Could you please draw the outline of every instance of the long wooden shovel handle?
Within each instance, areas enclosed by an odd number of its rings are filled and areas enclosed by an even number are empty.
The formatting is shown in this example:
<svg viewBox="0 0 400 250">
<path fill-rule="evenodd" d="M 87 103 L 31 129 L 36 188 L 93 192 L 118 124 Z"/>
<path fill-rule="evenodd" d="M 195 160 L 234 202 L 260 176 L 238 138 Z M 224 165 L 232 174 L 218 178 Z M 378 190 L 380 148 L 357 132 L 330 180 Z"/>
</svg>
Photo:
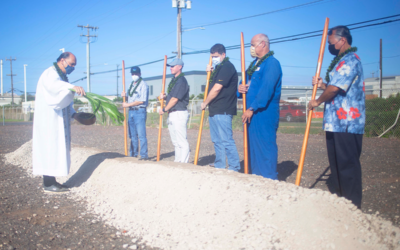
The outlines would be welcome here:
<svg viewBox="0 0 400 250">
<path fill-rule="evenodd" d="M 243 134 L 244 156 L 244 173 L 247 174 L 249 173 L 248 162 L 248 137 L 247 126 L 247 122 L 243 124 Z M 245 60 L 244 39 L 244 37 L 243 32 L 241 32 L 241 61 L 242 81 L 242 85 L 246 86 L 246 79 Z M 243 110 L 243 115 L 247 109 L 246 106 L 246 94 L 242 94 Z"/>
<path fill-rule="evenodd" d="M 309 134 L 311 123 L 313 111 L 309 109 L 308 114 L 308 118 L 305 132 L 303 142 L 300 158 L 298 168 L 295 185 L 299 186 L 300 185 L 302 174 L 304 163 L 308 142 Z M 324 53 L 328 31 L 329 23 L 329 18 L 326 18 L 325 24 L 322 36 L 319 54 L 317 68 L 315 76 L 317 78 L 321 77 L 320 76 L 321 68 L 323 60 Z M 314 85 L 313 90 L 312 96 L 311 100 L 315 100 L 316 95 L 317 91 L 317 85 Z"/>
<path fill-rule="evenodd" d="M 127 138 L 127 119 L 126 108 L 124 108 L 124 141 L 125 155 L 128 156 Z M 122 64 L 122 78 L 123 92 L 125 92 L 125 64 L 123 59 Z M 127 95 L 123 96 L 123 102 L 126 102 L 126 96 Z"/>
<path fill-rule="evenodd" d="M 163 115 L 160 115 L 159 122 L 159 129 L 158 138 L 157 157 L 157 161 L 160 161 L 161 140 L 162 129 L 163 119 Z M 163 72 L 162 85 L 162 89 L 161 93 L 164 94 L 165 92 L 166 71 L 167 60 L 167 56 L 165 55 L 164 59 Z M 160 108 L 163 109 L 164 107 L 164 99 L 160 100 Z"/>
<path fill-rule="evenodd" d="M 197 165 L 198 161 L 200 146 L 202 133 L 205 110 L 202 110 L 202 111 L 199 130 L 197 142 L 195 156 L 194 161 L 194 165 Z M 211 71 L 207 72 L 207 78 L 203 101 L 205 101 L 207 97 L 208 93 L 210 76 L 211 75 Z M 210 54 L 209 62 L 208 66 L 212 66 L 212 57 Z"/>
</svg>

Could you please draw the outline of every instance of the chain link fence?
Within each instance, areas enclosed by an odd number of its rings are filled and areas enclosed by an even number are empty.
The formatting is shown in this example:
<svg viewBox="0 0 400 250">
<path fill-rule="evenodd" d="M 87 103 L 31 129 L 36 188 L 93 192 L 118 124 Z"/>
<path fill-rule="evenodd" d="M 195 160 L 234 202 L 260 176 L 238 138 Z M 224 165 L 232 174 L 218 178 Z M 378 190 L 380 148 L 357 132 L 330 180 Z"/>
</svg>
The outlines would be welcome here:
<svg viewBox="0 0 400 250">
<path fill-rule="evenodd" d="M 392 88 L 385 88 L 383 89 L 374 89 L 366 90 L 366 115 L 365 136 L 370 137 L 400 138 L 400 89 Z M 286 89 L 282 88 L 280 108 L 280 120 L 278 133 L 297 134 L 304 134 L 308 113 L 306 108 L 311 98 L 312 90 Z M 21 121 L 28 121 L 33 119 L 33 109 L 20 106 L 3 106 L 0 110 L 0 123 L 4 122 Z M 201 104 L 204 100 L 195 98 L 189 101 L 188 110 L 189 114 L 188 129 L 199 129 L 201 117 Z M 156 101 L 150 101 L 147 110 L 147 118 L 146 125 L 150 128 L 159 128 L 159 116 L 160 102 Z M 323 105 L 314 109 L 310 131 L 311 134 L 322 134 Z M 238 113 L 234 116 L 232 124 L 234 130 L 242 130 L 242 123 L 241 119 L 243 106 L 242 100 L 238 100 L 237 105 Z M 87 104 L 74 104 L 74 109 L 78 112 L 92 112 L 91 107 Z M 105 121 L 97 120 L 95 124 L 106 126 L 113 126 L 112 121 L 107 115 Z M 208 116 L 208 111 L 206 109 L 203 123 L 204 129 L 209 129 Z M 166 128 L 168 115 L 163 115 L 163 127 Z M 115 103 L 121 113 L 123 112 L 122 103 Z M 317 98 L 323 92 L 318 91 Z"/>
</svg>

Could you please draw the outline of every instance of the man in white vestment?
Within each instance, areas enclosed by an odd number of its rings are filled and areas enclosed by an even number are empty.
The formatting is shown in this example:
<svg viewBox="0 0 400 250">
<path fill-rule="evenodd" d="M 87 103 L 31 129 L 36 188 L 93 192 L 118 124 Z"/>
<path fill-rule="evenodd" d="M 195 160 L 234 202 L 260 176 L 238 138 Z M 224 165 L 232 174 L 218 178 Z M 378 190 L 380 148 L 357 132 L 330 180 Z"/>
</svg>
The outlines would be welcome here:
<svg viewBox="0 0 400 250">
<path fill-rule="evenodd" d="M 76 112 L 73 109 L 74 92 L 69 89 L 73 89 L 78 95 L 86 95 L 82 87 L 71 85 L 68 81 L 67 75 L 73 71 L 76 64 L 76 58 L 71 52 L 64 52 L 58 57 L 57 62 L 43 72 L 38 82 L 36 93 L 35 109 L 33 129 L 33 175 L 43 175 L 43 188 L 45 192 L 57 193 L 70 191 L 67 187 L 58 183 L 55 178 L 57 176 L 66 176 L 69 174 L 70 162 L 71 138 L 71 118 L 74 118 Z"/>
</svg>

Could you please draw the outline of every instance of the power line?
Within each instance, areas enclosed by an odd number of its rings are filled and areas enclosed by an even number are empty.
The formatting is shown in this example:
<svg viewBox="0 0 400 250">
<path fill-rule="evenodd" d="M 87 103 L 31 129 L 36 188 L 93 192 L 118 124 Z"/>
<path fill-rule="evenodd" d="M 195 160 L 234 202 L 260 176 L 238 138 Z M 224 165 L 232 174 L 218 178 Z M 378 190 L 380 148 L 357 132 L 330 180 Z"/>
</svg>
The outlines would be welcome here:
<svg viewBox="0 0 400 250">
<path fill-rule="evenodd" d="M 305 6 L 314 4 L 316 3 L 326 1 L 324 0 L 316 0 L 318 1 L 314 1 L 302 4 L 289 7 L 272 11 L 267 12 L 259 14 L 243 17 L 229 20 L 212 23 L 203 25 L 199 25 L 199 27 L 202 27 L 216 25 L 231 22 L 237 21 L 241 20 L 255 17 L 270 14 L 280 12 Z M 189 27 L 189 29 L 195 27 L 193 26 L 194 27 Z M 333 1 L 335 0 L 331 0 Z"/>
<path fill-rule="evenodd" d="M 317 32 L 321 32 L 322 30 L 320 31 L 316 31 L 298 34 L 296 35 L 287 36 L 278 38 L 270 39 L 272 45 L 274 43 L 279 43 L 293 41 L 300 40 L 308 38 L 321 36 L 323 34 L 316 34 L 308 36 L 302 36 L 302 35 L 308 34 L 312 34 Z M 366 25 L 352 28 L 350 29 L 357 29 L 364 28 L 372 26 L 376 26 L 394 22 L 400 21 L 400 19 L 393 19 L 395 20 L 390 20 L 383 22 L 371 24 Z M 346 25 L 348 26 L 352 26 L 357 24 L 361 24 L 371 22 L 373 21 L 386 19 L 392 17 L 400 16 L 400 14 L 398 15 L 369 20 L 353 24 Z M 189 55 L 194 54 L 209 53 L 209 49 L 205 49 L 207 50 L 202 50 L 186 53 L 183 54 Z M 114 69 L 114 70 L 103 71 L 99 72 L 91 73 L 91 75 L 100 74 L 102 74 L 114 72 L 118 71 Z M 157 60 L 141 64 L 135 66 L 143 66 L 159 62 L 163 60 L 164 59 L 159 59 L 161 60 Z M 234 46 L 230 46 L 226 47 L 226 50 L 240 49 L 240 45 L 232 45 Z M 73 82 L 73 83 L 82 80 L 86 79 L 86 77 L 84 77 Z M 249 47 L 251 43 L 247 43 L 244 47 Z M 167 58 L 170 59 L 177 57 L 175 56 L 171 56 Z M 133 67 L 133 66 L 131 66 L 124 68 L 127 69 Z M 284 66 L 287 67 L 298 67 L 296 66 Z M 392 56 L 395 57 L 400 56 L 400 55 L 395 55 L 397 56 Z M 287 39 L 287 38 L 291 38 L 292 39 Z M 300 36 L 302 37 L 298 37 L 296 36 Z"/>
<path fill-rule="evenodd" d="M 128 69 L 135 66 L 143 66 L 156 63 L 164 60 L 165 59 L 160 59 L 158 60 L 157 60 L 149 62 L 136 65 L 132 66 L 125 67 L 125 69 Z M 123 69 L 119 69 L 115 70 L 116 69 L 112 70 L 111 70 L 99 72 L 91 73 L 91 75 L 102 74 L 114 72 L 115 72 Z M 86 77 L 84 77 L 82 78 L 77 80 L 73 82 L 70 83 L 74 83 L 78 81 L 86 79 Z M 172 59 L 176 57 L 177 56 L 171 56 L 166 59 Z"/>
<path fill-rule="evenodd" d="M 14 58 L 16 59 L 12 59 L 10 56 L 10 59 L 7 59 L 6 57 L 6 61 L 10 61 L 10 69 L 11 73 L 9 74 L 7 74 L 7 76 L 11 76 L 11 86 L 12 96 L 12 100 L 11 105 L 15 104 L 14 103 L 14 95 L 13 80 L 13 76 L 16 76 L 16 74 L 13 74 L 12 69 L 12 61 L 16 61 L 18 59 Z"/>
<path fill-rule="evenodd" d="M 318 37 L 322 35 L 321 33 L 307 36 L 303 35 L 316 33 L 318 32 L 322 32 L 322 30 L 319 31 L 316 31 L 303 33 L 295 35 L 288 36 L 272 39 L 270 39 L 270 44 L 280 43 L 285 42 L 300 40 L 314 37 Z M 390 20 L 378 23 L 370 24 L 352 28 L 349 29 L 352 30 L 369 27 L 374 26 L 376 26 L 400 21 L 400 19 L 393 19 L 395 20 Z M 204 49 L 206 50 L 192 51 L 194 52 L 183 53 L 186 55 L 195 54 L 208 53 L 210 49 Z M 232 46 L 227 46 L 225 50 L 229 50 L 240 49 L 240 45 L 234 45 Z M 366 23 L 374 21 L 375 20 L 367 20 L 369 21 L 359 22 L 362 23 Z M 244 47 L 250 47 L 250 43 L 246 43 Z M 390 17 L 386 17 L 385 18 L 381 18 L 378 20 L 386 19 Z M 351 24 L 349 25 L 345 25 L 348 26 L 352 26 L 356 24 Z M 292 38 L 290 39 L 284 39 L 286 38 Z M 394 15 L 396 16 L 400 16 L 400 15 Z"/>
<path fill-rule="evenodd" d="M 95 31 L 100 28 L 91 26 L 87 25 L 85 26 L 81 25 L 78 25 L 78 27 L 83 28 L 81 29 L 86 28 L 87 30 L 87 35 L 80 34 L 82 35 L 79 36 L 83 37 L 87 37 L 87 91 L 89 92 L 91 91 L 90 84 L 90 42 L 91 42 L 90 38 L 92 37 L 97 38 L 97 35 L 90 35 L 90 30 Z"/>
</svg>

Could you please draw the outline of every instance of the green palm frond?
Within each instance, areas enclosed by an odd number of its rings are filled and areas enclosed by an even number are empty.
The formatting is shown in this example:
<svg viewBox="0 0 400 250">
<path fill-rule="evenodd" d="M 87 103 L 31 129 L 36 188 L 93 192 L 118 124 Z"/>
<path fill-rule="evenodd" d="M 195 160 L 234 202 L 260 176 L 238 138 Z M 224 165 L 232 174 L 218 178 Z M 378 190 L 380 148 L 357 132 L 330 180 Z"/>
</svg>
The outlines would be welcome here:
<svg viewBox="0 0 400 250">
<path fill-rule="evenodd" d="M 106 113 L 111 119 L 113 124 L 117 125 L 121 125 L 122 124 L 124 120 L 124 116 L 123 114 L 119 112 L 117 106 L 110 100 L 104 97 L 94 93 L 86 92 L 86 95 L 83 96 L 88 100 L 94 111 L 93 114 L 104 123 L 106 120 Z M 74 92 L 76 92 L 72 89 L 69 89 Z"/>
</svg>

